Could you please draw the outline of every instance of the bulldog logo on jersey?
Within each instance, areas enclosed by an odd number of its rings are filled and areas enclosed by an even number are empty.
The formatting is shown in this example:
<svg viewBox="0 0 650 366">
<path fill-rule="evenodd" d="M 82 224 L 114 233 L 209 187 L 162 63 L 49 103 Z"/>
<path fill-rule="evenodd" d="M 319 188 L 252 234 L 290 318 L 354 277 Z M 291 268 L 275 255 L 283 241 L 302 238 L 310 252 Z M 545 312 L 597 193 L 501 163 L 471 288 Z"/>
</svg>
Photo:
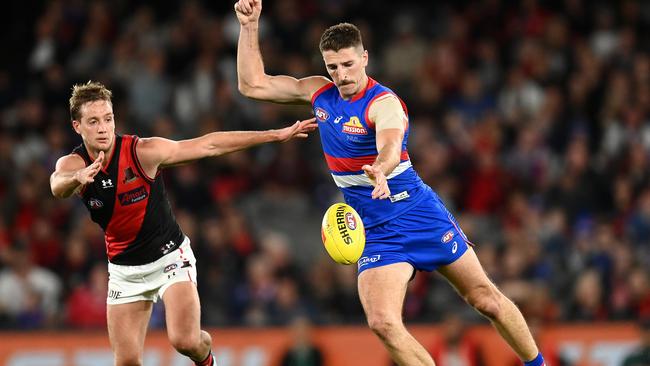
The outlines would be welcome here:
<svg viewBox="0 0 650 366">
<path fill-rule="evenodd" d="M 319 107 L 317 107 L 315 111 L 315 115 L 319 122 L 324 122 L 329 119 L 329 115 L 328 112 L 323 109 Z"/>
<path fill-rule="evenodd" d="M 365 135 L 367 134 L 367 130 L 365 128 L 361 123 L 358 117 L 354 116 L 352 117 L 351 117 L 349 121 L 344 123 L 342 126 L 342 132 L 347 133 L 345 134 L 361 135 Z"/>
</svg>

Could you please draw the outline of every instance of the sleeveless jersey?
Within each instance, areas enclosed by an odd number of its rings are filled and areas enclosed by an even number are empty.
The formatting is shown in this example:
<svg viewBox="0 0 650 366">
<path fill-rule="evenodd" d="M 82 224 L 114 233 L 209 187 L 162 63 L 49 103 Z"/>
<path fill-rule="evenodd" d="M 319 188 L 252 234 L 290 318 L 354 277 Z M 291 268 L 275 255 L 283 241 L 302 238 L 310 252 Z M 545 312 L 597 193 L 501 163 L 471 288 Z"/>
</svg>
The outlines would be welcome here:
<svg viewBox="0 0 650 366">
<path fill-rule="evenodd" d="M 369 120 L 368 109 L 373 101 L 389 93 L 395 95 L 390 89 L 369 78 L 366 88 L 350 100 L 344 100 L 333 83 L 326 84 L 313 95 L 312 102 L 314 113 L 319 123 L 319 131 L 326 161 L 334 181 L 342 192 L 347 203 L 357 210 L 367 228 L 383 223 L 398 216 L 415 205 L 422 196 L 426 187 L 412 167 L 407 150 L 409 127 L 406 126 L 402 147 L 400 163 L 387 178 L 391 194 L 389 199 L 380 200 L 371 198 L 373 187 L 370 180 L 362 169 L 363 165 L 373 163 L 378 155 L 374 122 Z M 406 107 L 400 99 L 404 112 L 408 116 Z"/>
<path fill-rule="evenodd" d="M 84 204 L 91 214 L 92 220 L 101 226 L 105 233 L 106 251 L 110 262 L 119 265 L 140 265 L 152 262 L 179 247 L 184 239 L 184 235 L 176 221 L 166 196 L 162 176 L 159 171 L 153 181 L 144 173 L 136 154 L 135 146 L 139 137 L 126 135 L 122 136 L 116 135 L 114 150 L 107 166 L 96 175 L 93 182 L 85 186 L 80 194 Z M 80 155 L 88 166 L 92 161 L 84 145 L 82 144 L 72 151 Z"/>
</svg>

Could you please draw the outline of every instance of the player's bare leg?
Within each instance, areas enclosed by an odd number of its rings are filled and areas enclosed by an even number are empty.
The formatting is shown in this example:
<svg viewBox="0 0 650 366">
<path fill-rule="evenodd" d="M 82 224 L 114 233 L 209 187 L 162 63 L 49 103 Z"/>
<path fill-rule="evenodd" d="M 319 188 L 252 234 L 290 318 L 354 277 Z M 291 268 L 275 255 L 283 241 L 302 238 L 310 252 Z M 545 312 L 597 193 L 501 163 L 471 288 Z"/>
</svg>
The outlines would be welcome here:
<svg viewBox="0 0 650 366">
<path fill-rule="evenodd" d="M 195 284 L 189 281 L 173 283 L 164 293 L 163 297 L 166 313 L 166 321 L 168 337 L 173 347 L 180 353 L 187 356 L 195 362 L 200 362 L 205 360 L 210 356 L 211 346 L 211 336 L 200 328 L 200 304 L 197 290 Z"/>
<path fill-rule="evenodd" d="M 139 366 L 143 365 L 143 358 L 144 342 L 152 310 L 152 301 L 139 301 L 131 303 L 112 305 L 107 305 L 107 319 L 109 338 L 115 359 L 115 366 Z"/>
<path fill-rule="evenodd" d="M 369 326 L 384 344 L 394 361 L 399 365 L 406 366 L 435 365 L 432 358 L 425 349 L 406 329 L 402 320 L 402 310 L 408 282 L 413 272 L 413 267 L 407 263 L 396 263 L 390 265 L 369 269 L 360 274 L 358 280 L 359 295 L 366 314 Z"/>
<path fill-rule="evenodd" d="M 538 349 L 523 316 L 515 304 L 510 300 L 490 281 L 478 260 L 474 250 L 470 247 L 458 260 L 449 265 L 440 267 L 438 271 L 452 284 L 463 298 L 480 313 L 489 319 L 496 329 L 522 360 L 527 361 L 534 359 L 538 354 Z"/>
</svg>

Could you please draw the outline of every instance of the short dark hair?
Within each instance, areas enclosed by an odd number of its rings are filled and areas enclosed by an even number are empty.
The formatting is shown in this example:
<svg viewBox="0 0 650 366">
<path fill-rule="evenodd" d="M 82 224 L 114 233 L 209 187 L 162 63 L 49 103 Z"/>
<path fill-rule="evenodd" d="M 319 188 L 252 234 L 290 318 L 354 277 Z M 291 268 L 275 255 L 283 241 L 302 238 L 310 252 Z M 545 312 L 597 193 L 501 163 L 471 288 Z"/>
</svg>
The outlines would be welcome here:
<svg viewBox="0 0 650 366">
<path fill-rule="evenodd" d="M 322 34 L 319 47 L 321 52 L 329 50 L 336 51 L 346 48 L 359 46 L 363 48 L 361 32 L 355 25 L 348 23 L 341 23 L 330 27 Z"/>
<path fill-rule="evenodd" d="M 70 113 L 72 120 L 79 120 L 81 117 L 80 113 L 81 107 L 86 103 L 101 100 L 107 101 L 112 104 L 112 92 L 102 84 L 98 82 L 89 81 L 84 84 L 75 84 L 72 89 L 72 95 L 69 100 L 70 108 Z"/>
</svg>

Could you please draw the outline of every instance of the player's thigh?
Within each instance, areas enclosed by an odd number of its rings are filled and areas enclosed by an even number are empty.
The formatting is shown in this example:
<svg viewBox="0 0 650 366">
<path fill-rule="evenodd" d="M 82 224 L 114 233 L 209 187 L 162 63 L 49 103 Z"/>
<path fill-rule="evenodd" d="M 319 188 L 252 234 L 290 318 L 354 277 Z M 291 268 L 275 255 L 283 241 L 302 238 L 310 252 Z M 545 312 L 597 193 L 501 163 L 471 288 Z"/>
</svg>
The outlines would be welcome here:
<svg viewBox="0 0 650 366">
<path fill-rule="evenodd" d="M 177 282 L 169 286 L 165 291 L 162 297 L 165 306 L 167 333 L 173 344 L 175 340 L 184 339 L 190 341 L 193 336 L 197 342 L 200 336 L 200 303 L 196 286 L 192 281 L 184 281 L 182 282 Z"/>
<path fill-rule="evenodd" d="M 369 323 L 389 321 L 399 321 L 401 317 L 403 303 L 408 283 L 413 274 L 414 269 L 411 264 L 404 262 L 400 262 L 378 267 L 370 268 L 359 274 L 358 281 L 358 289 L 361 302 L 368 318 Z"/>
<path fill-rule="evenodd" d="M 473 248 L 470 246 L 462 256 L 452 263 L 438 268 L 438 272 L 444 276 L 455 288 L 463 298 L 470 300 L 468 297 L 475 296 L 489 296 L 498 291 L 495 286 L 490 280 L 480 263 Z"/>
<path fill-rule="evenodd" d="M 135 360 L 141 360 L 142 358 L 145 337 L 152 310 L 152 301 L 137 301 L 135 302 L 120 304 L 109 304 L 107 307 L 107 323 L 110 343 L 115 355 L 116 365 L 131 364 Z"/>
</svg>

